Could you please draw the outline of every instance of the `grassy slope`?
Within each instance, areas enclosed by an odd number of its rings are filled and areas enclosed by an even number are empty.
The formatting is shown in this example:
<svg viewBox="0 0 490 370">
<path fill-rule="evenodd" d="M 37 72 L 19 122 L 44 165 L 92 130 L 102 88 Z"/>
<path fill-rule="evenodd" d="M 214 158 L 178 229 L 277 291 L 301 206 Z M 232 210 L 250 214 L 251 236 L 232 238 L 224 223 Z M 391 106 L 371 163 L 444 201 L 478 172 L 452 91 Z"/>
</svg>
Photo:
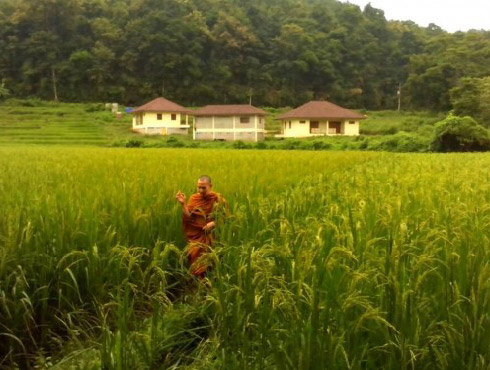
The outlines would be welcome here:
<svg viewBox="0 0 490 370">
<path fill-rule="evenodd" d="M 107 145 L 113 140 L 135 136 L 129 130 L 131 119 L 126 115 L 119 122 L 109 111 L 93 111 L 98 106 L 89 104 L 39 103 L 39 106 L 24 106 L 28 104 L 37 104 L 27 101 L 11 101 L 1 107 L 0 114 L 0 144 L 74 144 Z"/>
</svg>

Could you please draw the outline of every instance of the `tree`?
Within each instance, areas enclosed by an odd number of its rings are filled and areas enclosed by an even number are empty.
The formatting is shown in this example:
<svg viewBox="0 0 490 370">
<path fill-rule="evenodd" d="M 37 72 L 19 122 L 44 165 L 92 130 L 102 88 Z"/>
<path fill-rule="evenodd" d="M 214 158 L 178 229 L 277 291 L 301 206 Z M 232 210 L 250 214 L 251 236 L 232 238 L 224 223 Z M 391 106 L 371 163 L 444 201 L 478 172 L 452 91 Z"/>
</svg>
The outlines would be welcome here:
<svg viewBox="0 0 490 370">
<path fill-rule="evenodd" d="M 458 152 L 481 151 L 490 151 L 490 133 L 488 129 L 478 124 L 475 120 L 468 116 L 464 117 L 455 116 L 450 114 L 447 118 L 436 124 L 435 133 L 432 141 L 430 145 L 431 150 L 439 152 Z"/>
<path fill-rule="evenodd" d="M 367 5 L 362 11 L 358 6 L 332 0 L 19 0 L 0 0 L 0 79 L 8 76 L 8 86 L 14 96 L 32 96 L 49 99 L 59 94 L 63 100 L 78 101 L 115 99 L 124 103 L 138 104 L 159 94 L 189 105 L 224 102 L 247 102 L 251 90 L 254 104 L 275 106 L 298 105 L 309 99 L 327 99 L 350 108 L 391 109 L 396 106 L 396 91 L 399 83 L 403 84 L 404 107 L 420 109 L 446 110 L 451 107 L 449 90 L 457 86 L 462 77 L 481 78 L 490 75 L 490 32 L 474 31 L 450 34 L 434 25 L 424 28 L 412 22 L 387 21 L 382 10 Z"/>
<path fill-rule="evenodd" d="M 0 100 L 3 100 L 7 98 L 10 94 L 10 93 L 6 86 L 5 80 L 1 80 L 3 81 L 0 84 Z"/>
<path fill-rule="evenodd" d="M 470 115 L 474 117 L 483 125 L 490 128 L 490 77 L 478 78 L 465 77 L 460 80 L 458 85 L 450 90 L 451 103 L 455 114 L 461 116 L 466 115 Z"/>
</svg>

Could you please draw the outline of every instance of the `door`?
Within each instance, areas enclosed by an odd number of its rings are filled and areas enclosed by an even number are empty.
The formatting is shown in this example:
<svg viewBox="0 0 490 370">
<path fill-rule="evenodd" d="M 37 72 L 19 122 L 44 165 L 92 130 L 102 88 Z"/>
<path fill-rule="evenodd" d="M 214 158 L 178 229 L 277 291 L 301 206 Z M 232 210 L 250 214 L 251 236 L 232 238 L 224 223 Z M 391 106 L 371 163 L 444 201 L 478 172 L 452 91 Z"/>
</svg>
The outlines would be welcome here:
<svg viewBox="0 0 490 370">
<path fill-rule="evenodd" d="M 310 121 L 310 134 L 314 134 L 319 133 L 319 121 Z"/>
<path fill-rule="evenodd" d="M 329 122 L 329 133 L 334 134 L 341 134 L 341 122 L 337 121 L 333 121 L 335 122 Z"/>
</svg>

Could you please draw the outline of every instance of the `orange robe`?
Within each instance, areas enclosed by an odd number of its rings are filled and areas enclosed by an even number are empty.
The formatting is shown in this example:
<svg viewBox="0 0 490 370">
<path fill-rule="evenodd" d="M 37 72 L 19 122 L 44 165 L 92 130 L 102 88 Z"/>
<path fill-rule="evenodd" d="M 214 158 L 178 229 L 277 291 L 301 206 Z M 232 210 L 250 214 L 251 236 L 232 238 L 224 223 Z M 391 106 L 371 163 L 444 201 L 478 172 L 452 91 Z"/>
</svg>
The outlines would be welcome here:
<svg viewBox="0 0 490 370">
<path fill-rule="evenodd" d="M 183 226 L 188 243 L 187 251 L 191 274 L 203 279 L 209 264 L 206 260 L 205 256 L 213 242 L 213 235 L 212 231 L 204 231 L 203 228 L 207 223 L 214 220 L 213 209 L 221 197 L 218 193 L 210 192 L 204 197 L 198 193 L 191 196 L 188 202 L 187 206 L 190 216 L 183 214 Z"/>
</svg>

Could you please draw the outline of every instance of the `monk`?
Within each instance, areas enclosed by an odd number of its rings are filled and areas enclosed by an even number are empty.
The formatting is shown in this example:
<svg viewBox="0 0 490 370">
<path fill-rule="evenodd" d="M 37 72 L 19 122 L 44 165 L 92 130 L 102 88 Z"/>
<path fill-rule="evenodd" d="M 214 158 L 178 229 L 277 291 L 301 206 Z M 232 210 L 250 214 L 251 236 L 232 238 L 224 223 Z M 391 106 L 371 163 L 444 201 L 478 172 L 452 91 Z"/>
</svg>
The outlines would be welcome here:
<svg viewBox="0 0 490 370">
<path fill-rule="evenodd" d="M 183 226 L 188 243 L 187 252 L 190 269 L 191 274 L 201 279 L 205 278 L 206 273 L 210 266 L 206 256 L 213 243 L 214 239 L 213 231 L 216 226 L 216 214 L 224 206 L 226 210 L 226 200 L 218 193 L 212 191 L 212 186 L 211 177 L 204 175 L 198 178 L 197 187 L 198 193 L 192 195 L 186 205 L 186 196 L 179 190 L 176 196 L 176 200 L 181 204 L 182 208 Z"/>
</svg>

